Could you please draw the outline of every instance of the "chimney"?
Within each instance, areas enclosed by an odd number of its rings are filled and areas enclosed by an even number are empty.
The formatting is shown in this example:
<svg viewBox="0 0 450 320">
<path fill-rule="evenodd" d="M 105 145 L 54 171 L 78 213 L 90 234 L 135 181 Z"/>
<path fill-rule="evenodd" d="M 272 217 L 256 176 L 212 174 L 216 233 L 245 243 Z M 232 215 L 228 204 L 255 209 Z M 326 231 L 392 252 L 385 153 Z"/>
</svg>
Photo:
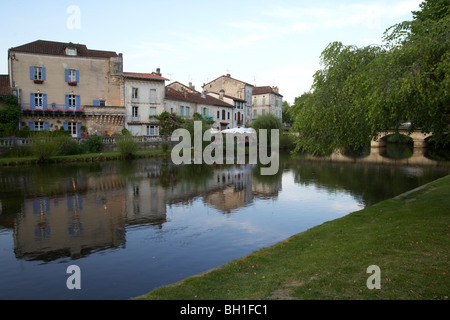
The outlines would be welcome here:
<svg viewBox="0 0 450 320">
<path fill-rule="evenodd" d="M 279 91 L 278 87 L 273 87 L 273 91 L 278 94 L 279 92 Z"/>
<path fill-rule="evenodd" d="M 160 68 L 157 68 L 156 71 L 156 75 L 161 76 Z"/>
<path fill-rule="evenodd" d="M 195 90 L 195 86 L 191 83 L 193 82 L 189 82 L 189 88 L 193 90 Z"/>
<path fill-rule="evenodd" d="M 220 89 L 219 96 L 220 101 L 221 100 L 225 99 L 224 98 L 225 91 L 222 89 L 221 91 Z"/>
</svg>

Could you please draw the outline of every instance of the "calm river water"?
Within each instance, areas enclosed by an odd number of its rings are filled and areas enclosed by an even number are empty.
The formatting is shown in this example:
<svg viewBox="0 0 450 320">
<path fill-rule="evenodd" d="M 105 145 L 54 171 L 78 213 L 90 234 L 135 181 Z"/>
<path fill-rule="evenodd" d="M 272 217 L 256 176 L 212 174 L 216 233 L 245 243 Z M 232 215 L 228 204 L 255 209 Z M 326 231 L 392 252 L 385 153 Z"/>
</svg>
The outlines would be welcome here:
<svg viewBox="0 0 450 320">
<path fill-rule="evenodd" d="M 164 159 L 148 159 L 123 162 L 85 163 L 0 169 L 0 299 L 125 299 L 146 293 L 157 287 L 169 284 L 228 262 L 275 243 L 327 221 L 338 218 L 377 202 L 397 195 L 450 173 L 450 166 L 426 162 L 390 160 L 385 164 L 377 154 L 373 161 L 346 159 L 334 162 L 320 162 L 282 156 L 279 173 L 274 176 L 259 176 L 259 167 L 251 165 L 228 165 L 218 166 L 196 165 L 176 166 Z M 81 290 L 69 290 L 66 284 L 68 278 L 67 267 L 77 265 L 81 271 Z"/>
</svg>

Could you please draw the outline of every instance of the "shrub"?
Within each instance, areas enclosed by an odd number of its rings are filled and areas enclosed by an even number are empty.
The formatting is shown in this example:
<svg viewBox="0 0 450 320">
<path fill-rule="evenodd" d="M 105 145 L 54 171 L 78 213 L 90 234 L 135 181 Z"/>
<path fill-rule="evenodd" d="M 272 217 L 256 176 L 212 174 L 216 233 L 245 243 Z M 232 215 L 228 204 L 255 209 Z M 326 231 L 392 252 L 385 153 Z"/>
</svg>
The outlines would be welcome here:
<svg viewBox="0 0 450 320">
<path fill-rule="evenodd" d="M 63 136 L 58 136 L 54 138 L 53 138 L 58 147 L 57 155 L 74 155 L 83 153 L 83 149 L 74 139 L 69 136 L 65 135 L 61 135 Z"/>
<path fill-rule="evenodd" d="M 90 153 L 98 153 L 102 151 L 103 149 L 103 145 L 102 138 L 99 136 L 92 136 L 86 141 L 85 146 Z"/>
<path fill-rule="evenodd" d="M 137 141 L 131 136 L 125 135 L 127 136 L 119 137 L 117 139 L 116 146 L 122 157 L 122 158 L 126 159 L 130 159 L 134 157 L 136 152 L 139 150 L 139 145 Z"/>
<path fill-rule="evenodd" d="M 43 162 L 48 160 L 59 153 L 60 144 L 56 139 L 51 136 L 49 132 L 43 131 L 45 132 L 38 132 L 32 135 L 31 152 L 33 156 L 37 157 L 39 162 Z"/>
<path fill-rule="evenodd" d="M 279 134 L 281 137 L 283 127 L 282 123 L 280 119 L 271 114 L 260 115 L 256 120 L 254 120 L 252 124 L 252 128 L 257 132 L 259 138 L 260 136 L 261 138 L 259 130 L 262 129 L 267 129 L 267 142 L 270 147 L 271 143 L 271 130 L 274 129 L 279 130 Z"/>
<path fill-rule="evenodd" d="M 162 151 L 165 153 L 167 153 L 167 152 L 169 148 L 169 144 L 167 142 L 163 142 L 161 146 L 162 147 Z"/>
</svg>

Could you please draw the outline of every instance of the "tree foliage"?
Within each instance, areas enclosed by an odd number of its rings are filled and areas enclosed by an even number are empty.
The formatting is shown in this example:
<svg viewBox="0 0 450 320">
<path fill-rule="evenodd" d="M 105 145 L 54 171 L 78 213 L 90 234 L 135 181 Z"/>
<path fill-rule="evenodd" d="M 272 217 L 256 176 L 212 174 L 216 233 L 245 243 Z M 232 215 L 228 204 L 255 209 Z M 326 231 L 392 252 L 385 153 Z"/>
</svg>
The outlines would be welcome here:
<svg viewBox="0 0 450 320">
<path fill-rule="evenodd" d="M 12 133 L 18 130 L 18 124 L 20 120 L 21 111 L 20 110 L 20 106 L 17 102 L 17 98 L 11 95 L 12 96 L 7 96 L 2 98 L 2 105 L 3 105 L 0 109 L 0 136 L 9 135 L 7 134 Z"/>
<path fill-rule="evenodd" d="M 300 133 L 296 149 L 303 149 L 314 154 L 327 153 L 345 148 L 358 148 L 377 138 L 378 133 L 390 129 L 397 130 L 406 122 L 410 123 L 409 131 L 420 131 L 433 134 L 435 140 L 442 143 L 448 143 L 448 128 L 450 112 L 449 80 L 448 76 L 450 69 L 450 14 L 447 0 L 428 0 L 421 4 L 421 11 L 413 12 L 413 21 L 407 21 L 393 26 L 384 33 L 385 45 L 364 47 L 346 46 L 339 42 L 331 43 L 321 54 L 321 70 L 316 71 L 311 91 L 297 98 L 293 111 L 294 122 L 293 128 Z"/>
</svg>

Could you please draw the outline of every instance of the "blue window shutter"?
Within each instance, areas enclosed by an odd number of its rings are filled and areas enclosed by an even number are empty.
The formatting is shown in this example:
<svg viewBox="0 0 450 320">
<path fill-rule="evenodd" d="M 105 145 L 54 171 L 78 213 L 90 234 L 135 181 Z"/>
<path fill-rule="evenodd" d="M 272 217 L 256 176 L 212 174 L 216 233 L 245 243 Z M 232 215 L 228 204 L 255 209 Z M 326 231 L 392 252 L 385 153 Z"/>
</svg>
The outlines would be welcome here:
<svg viewBox="0 0 450 320">
<path fill-rule="evenodd" d="M 34 80 L 34 71 L 35 73 L 34 68 L 33 66 L 30 66 L 30 80 Z"/>
<path fill-rule="evenodd" d="M 44 66 L 42 69 L 42 80 L 44 80 L 45 82 L 46 78 L 46 69 Z"/>
<path fill-rule="evenodd" d="M 47 107 L 47 94 L 44 93 L 43 96 L 43 108 L 46 109 Z"/>
<path fill-rule="evenodd" d="M 183 116 L 183 106 L 180 106 L 179 108 L 179 112 L 180 116 Z"/>
<path fill-rule="evenodd" d="M 30 93 L 30 108 L 33 109 L 34 109 L 35 105 L 35 95 L 34 93 Z"/>
<path fill-rule="evenodd" d="M 49 131 L 50 129 L 49 122 L 45 121 L 47 122 L 44 122 L 44 129 L 45 131 Z"/>
<path fill-rule="evenodd" d="M 80 95 L 76 95 L 76 110 L 79 110 L 81 106 Z"/>
<path fill-rule="evenodd" d="M 69 69 L 65 69 L 65 82 L 69 82 Z"/>
<path fill-rule="evenodd" d="M 76 82 L 79 83 L 79 70 L 76 70 Z"/>
<path fill-rule="evenodd" d="M 32 131 L 34 131 L 35 125 L 36 124 L 32 121 L 30 121 L 28 125 L 29 126 L 29 130 Z"/>
<path fill-rule="evenodd" d="M 209 116 L 209 108 L 207 108 L 207 116 Z"/>
<path fill-rule="evenodd" d="M 66 131 L 70 130 L 68 128 L 68 122 L 67 121 L 63 123 L 63 127 L 65 131 Z"/>
<path fill-rule="evenodd" d="M 67 109 L 69 106 L 69 95 L 65 95 L 65 105 Z"/>
<path fill-rule="evenodd" d="M 100 106 L 100 100 L 93 100 L 93 106 Z"/>
<path fill-rule="evenodd" d="M 185 116 L 188 117 L 189 117 L 189 107 L 186 107 L 185 110 Z"/>
<path fill-rule="evenodd" d="M 77 122 L 77 137 L 80 138 L 81 136 L 81 128 L 82 124 L 81 122 Z"/>
</svg>

